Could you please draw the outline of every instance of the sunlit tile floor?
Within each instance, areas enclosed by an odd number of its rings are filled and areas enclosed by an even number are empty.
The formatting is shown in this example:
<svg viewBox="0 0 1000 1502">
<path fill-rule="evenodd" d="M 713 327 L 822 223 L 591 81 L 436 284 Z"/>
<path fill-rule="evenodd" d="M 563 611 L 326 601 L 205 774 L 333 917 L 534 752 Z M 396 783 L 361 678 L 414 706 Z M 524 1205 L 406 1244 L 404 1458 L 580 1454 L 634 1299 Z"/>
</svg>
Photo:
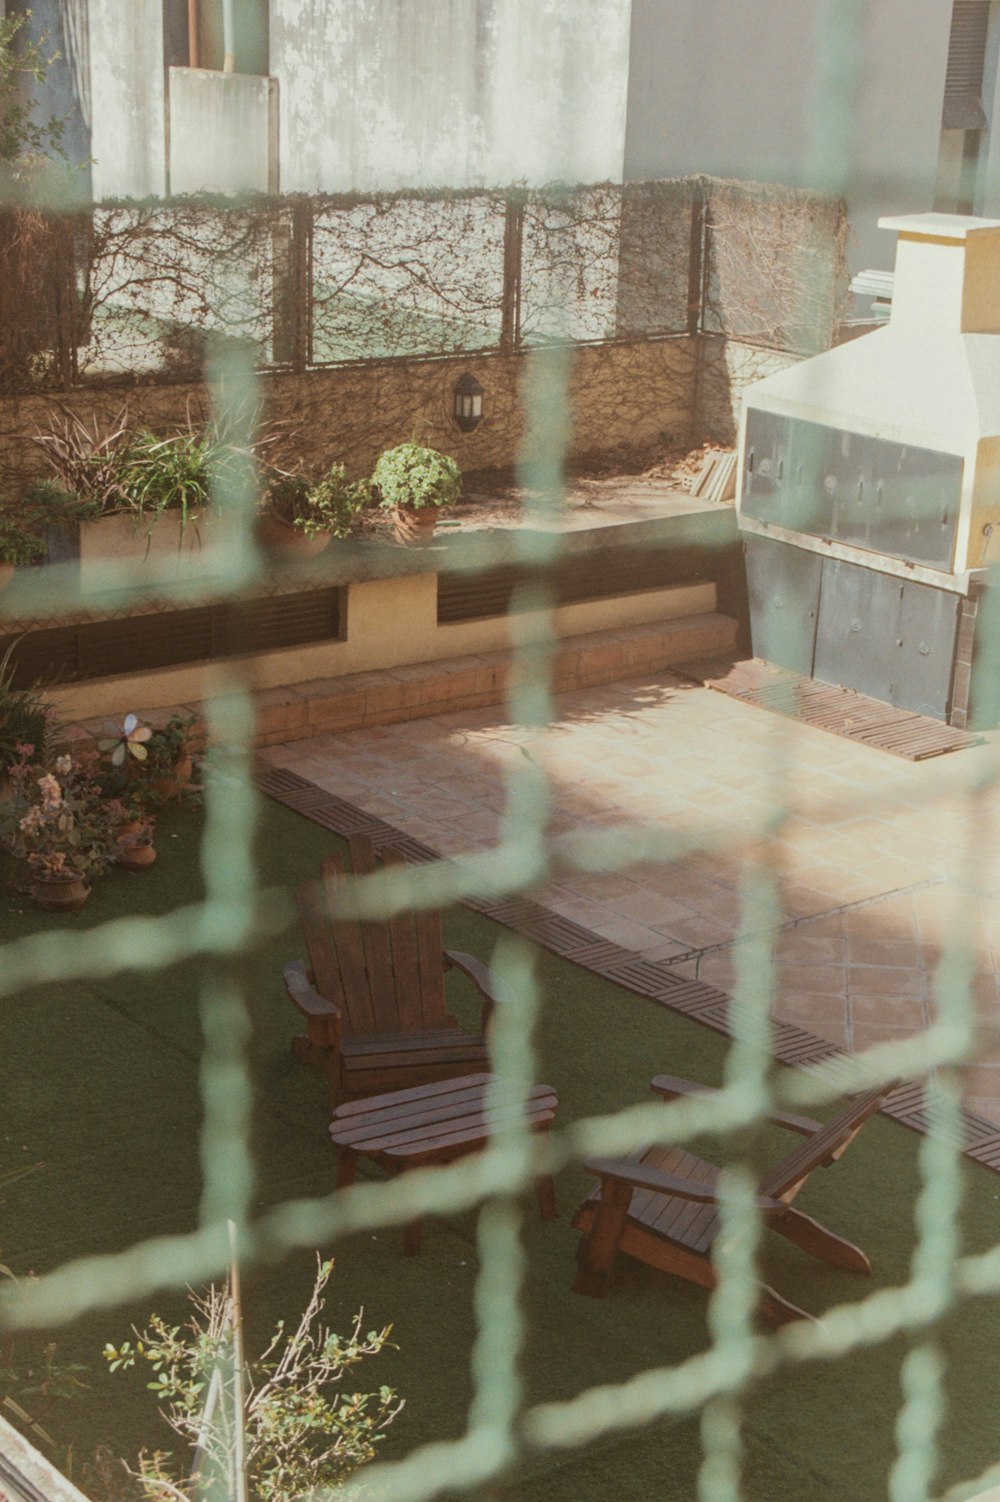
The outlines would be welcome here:
<svg viewBox="0 0 1000 1502">
<path fill-rule="evenodd" d="M 966 1067 L 966 1105 L 1000 1124 L 1000 853 L 992 836 L 1000 800 L 1000 735 L 977 747 L 915 764 L 788 721 L 663 673 L 560 696 L 553 724 L 536 734 L 512 722 L 500 706 L 295 742 L 261 753 L 449 856 L 488 849 L 499 839 L 509 776 L 531 763 L 546 770 L 552 793 L 553 879 L 533 898 L 609 940 L 726 988 L 733 983 L 736 933 L 776 927 L 779 974 L 773 1013 L 831 1041 L 854 1048 L 906 1036 L 932 1020 L 934 972 L 943 949 L 966 927 L 976 955 L 975 999 L 982 1029 L 975 1062 Z M 617 830 L 625 834 L 620 868 L 595 874 L 578 866 L 580 838 Z M 752 879 L 763 857 L 778 877 L 782 909 L 775 914 Z M 666 858 L 645 848 L 650 840 L 670 843 Z"/>
</svg>

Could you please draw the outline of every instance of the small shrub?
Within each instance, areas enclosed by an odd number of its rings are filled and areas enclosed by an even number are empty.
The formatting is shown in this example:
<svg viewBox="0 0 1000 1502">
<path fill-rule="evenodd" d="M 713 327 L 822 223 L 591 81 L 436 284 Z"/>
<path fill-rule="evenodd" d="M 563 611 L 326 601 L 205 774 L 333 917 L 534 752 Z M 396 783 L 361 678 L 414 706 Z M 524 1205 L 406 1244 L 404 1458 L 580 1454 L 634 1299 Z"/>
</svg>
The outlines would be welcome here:
<svg viewBox="0 0 1000 1502">
<path fill-rule="evenodd" d="M 33 562 L 45 555 L 47 550 L 45 542 L 37 533 L 9 515 L 0 513 L 0 564 L 11 564 L 19 566 Z"/>
<path fill-rule="evenodd" d="M 372 477 L 372 483 L 379 493 L 379 502 L 383 509 L 414 509 L 426 506 L 444 507 L 455 503 L 460 497 L 462 480 L 460 468 L 455 460 L 435 450 L 413 443 L 405 443 L 383 453 L 377 462 Z"/>
<path fill-rule="evenodd" d="M 370 1458 L 403 1405 L 391 1388 L 382 1386 L 376 1394 L 343 1391 L 344 1378 L 353 1368 L 385 1347 L 392 1327 L 362 1335 L 360 1311 L 348 1336 L 340 1337 L 319 1324 L 324 1305 L 322 1294 L 334 1266 L 320 1260 L 310 1300 L 296 1328 L 289 1330 L 280 1321 L 266 1349 L 256 1358 L 244 1355 L 242 1374 L 242 1416 L 248 1492 L 258 1502 L 285 1502 L 338 1485 Z M 149 1502 L 176 1502 L 177 1495 L 210 1495 L 212 1480 L 229 1478 L 233 1459 L 233 1426 L 236 1398 L 233 1378 L 237 1316 L 228 1286 L 190 1297 L 196 1311 L 185 1327 L 171 1327 L 155 1315 L 133 1341 L 103 1348 L 111 1370 L 129 1370 L 145 1362 L 153 1377 L 146 1385 L 160 1405 L 161 1415 L 191 1451 L 187 1462 L 161 1451 L 140 1455 L 138 1477 Z"/>
<path fill-rule="evenodd" d="M 275 516 L 302 531 L 308 538 L 327 531 L 339 539 L 347 536 L 357 515 L 369 501 L 371 493 L 369 482 L 362 480 L 349 483 L 345 466 L 334 463 L 321 480 L 311 484 L 304 475 L 276 473 L 268 483 L 266 507 Z"/>
<path fill-rule="evenodd" d="M 162 438 L 145 428 L 134 435 L 125 456 L 122 471 L 122 489 L 125 506 L 139 518 L 147 518 L 153 526 L 165 510 L 180 511 L 182 530 L 204 510 L 211 500 L 211 478 L 215 446 L 208 436 L 193 429 Z"/>
</svg>

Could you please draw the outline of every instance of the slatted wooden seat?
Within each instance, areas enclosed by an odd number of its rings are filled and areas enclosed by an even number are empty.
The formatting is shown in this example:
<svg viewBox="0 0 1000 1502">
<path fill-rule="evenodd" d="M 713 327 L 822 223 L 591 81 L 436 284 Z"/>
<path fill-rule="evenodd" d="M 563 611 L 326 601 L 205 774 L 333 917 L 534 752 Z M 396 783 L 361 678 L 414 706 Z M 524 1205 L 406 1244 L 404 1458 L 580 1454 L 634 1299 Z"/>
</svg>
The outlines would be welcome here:
<svg viewBox="0 0 1000 1502">
<path fill-rule="evenodd" d="M 489 1074 L 479 1073 L 340 1105 L 334 1112 L 330 1127 L 331 1140 L 340 1150 L 338 1188 L 353 1184 L 359 1157 L 367 1157 L 393 1172 L 434 1164 L 445 1164 L 484 1148 L 495 1128 L 516 1112 L 533 1132 L 548 1131 L 558 1103 L 553 1087 L 542 1084 L 531 1087 L 523 1106 L 496 1093 L 496 1083 Z M 552 1219 L 556 1213 L 552 1176 L 541 1174 L 535 1185 L 542 1219 Z M 405 1255 L 418 1254 L 421 1241 L 421 1221 L 407 1225 L 404 1242 Z"/>
<path fill-rule="evenodd" d="M 577 1292 L 603 1297 L 617 1251 L 710 1289 L 717 1282 L 709 1254 L 721 1226 L 716 1197 L 719 1169 L 680 1147 L 641 1148 L 623 1160 L 592 1159 L 586 1165 L 601 1181 L 575 1214 L 573 1226 L 587 1233 L 578 1250 Z M 790 1204 L 813 1170 L 834 1163 L 899 1082 L 892 1081 L 852 1098 L 842 1112 L 827 1124 L 777 1111 L 770 1120 L 803 1135 L 806 1140 L 760 1178 L 757 1200 L 765 1225 L 811 1254 L 835 1266 L 870 1275 L 872 1269 L 865 1253 Z M 761 1287 L 760 1313 L 772 1326 L 811 1316 L 767 1286 Z M 668 1075 L 652 1081 L 652 1089 L 665 1099 L 714 1093 Z"/>
<path fill-rule="evenodd" d="M 471 955 L 443 949 L 439 912 L 399 912 L 388 920 L 364 921 L 341 915 L 346 876 L 343 858 L 334 854 L 323 862 L 321 881 L 302 884 L 296 897 L 309 959 L 285 966 L 284 977 L 289 998 L 307 1021 L 307 1033 L 293 1040 L 293 1053 L 303 1062 L 322 1071 L 329 1081 L 332 1103 L 470 1073 L 489 1066 L 485 1030 L 494 1001 L 490 971 Z M 453 966 L 469 977 L 485 999 L 480 1033 L 465 1032 L 446 1011 L 444 975 Z M 360 835 L 349 840 L 351 865 L 356 875 L 372 874 L 379 866 L 371 839 Z M 393 846 L 381 851 L 381 862 L 387 869 L 406 865 L 404 854 Z"/>
</svg>

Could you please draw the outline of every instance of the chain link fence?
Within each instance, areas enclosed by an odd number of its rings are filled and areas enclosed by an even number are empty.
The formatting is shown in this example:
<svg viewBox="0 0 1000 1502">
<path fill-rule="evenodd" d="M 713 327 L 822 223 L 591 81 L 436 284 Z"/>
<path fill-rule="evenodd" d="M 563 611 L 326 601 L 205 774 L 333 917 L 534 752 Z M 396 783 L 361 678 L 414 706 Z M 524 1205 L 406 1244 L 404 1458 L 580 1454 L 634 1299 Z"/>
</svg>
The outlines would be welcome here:
<svg viewBox="0 0 1000 1502">
<path fill-rule="evenodd" d="M 210 341 L 246 341 L 258 369 L 309 367 L 533 347 L 557 340 L 593 342 L 707 332 L 799 354 L 825 347 L 832 341 L 843 278 L 844 207 L 840 200 L 788 189 L 769 189 L 694 179 L 525 191 L 261 199 L 242 204 L 196 198 L 149 204 L 115 203 L 64 218 L 13 208 L 0 215 L 0 246 L 6 294 L 0 301 L 0 390 L 67 390 L 81 385 L 198 378 Z"/>
<path fill-rule="evenodd" d="M 259 937 L 290 922 L 283 902 L 257 885 L 255 842 L 259 810 L 247 751 L 254 737 L 253 695 L 238 666 L 219 664 L 208 706 L 209 737 L 226 750 L 223 773 L 208 784 L 203 848 L 204 898 L 160 917 L 130 917 L 83 931 L 55 929 L 6 945 L 0 955 L 0 995 L 131 971 L 152 985 L 160 968 L 186 959 L 201 967 L 202 1194 L 196 1227 L 103 1255 L 82 1255 L 3 1297 L 2 1316 L 9 1328 L 51 1327 L 85 1313 L 220 1276 L 231 1258 L 227 1222 L 235 1222 L 244 1267 L 426 1215 L 479 1206 L 474 1348 L 445 1358 L 471 1361 L 474 1392 L 462 1436 L 360 1474 L 344 1495 L 419 1500 L 454 1492 L 488 1496 L 526 1452 L 572 1450 L 604 1435 L 636 1430 L 664 1415 L 700 1415 L 704 1454 L 697 1487 L 701 1502 L 735 1502 L 742 1493 L 741 1409 L 754 1383 L 781 1369 L 837 1361 L 900 1333 L 907 1336 L 891 1502 L 928 1502 L 935 1492 L 945 1359 L 935 1331 L 950 1307 L 1000 1292 L 1000 1248 L 959 1256 L 959 1067 L 976 1046 L 970 931 L 961 923 L 939 966 L 934 1026 L 910 1040 L 792 1073 L 772 1068 L 767 1019 L 776 980 L 772 943 L 783 917 L 776 833 L 787 814 L 789 768 L 777 743 L 768 829 L 745 855 L 741 933 L 723 1092 L 711 1101 L 642 1106 L 560 1127 L 542 1141 L 515 1117 L 477 1159 L 254 1213 L 248 957 Z M 843 209 L 793 195 L 695 179 L 623 189 L 605 186 L 548 194 L 467 194 L 224 206 L 106 207 L 76 222 L 72 237 L 53 223 L 51 249 L 30 272 L 51 279 L 47 310 L 6 377 L 16 386 L 181 372 L 201 362 L 203 334 L 231 335 L 244 349 L 221 356 L 234 423 L 255 406 L 249 342 L 259 367 L 389 358 L 505 345 L 531 350 L 525 407 L 535 461 L 521 472 L 531 497 L 527 520 L 549 521 L 561 504 L 569 360 L 565 341 L 705 332 L 798 353 L 821 347 L 833 328 L 843 237 Z M 690 1140 L 706 1129 L 737 1133 L 736 1165 L 721 1178 L 708 1349 L 682 1363 L 643 1371 L 619 1385 L 597 1381 L 560 1402 L 526 1403 L 520 1367 L 526 1323 L 520 1199 L 540 1170 Z M 776 1106 L 817 1108 L 883 1078 L 927 1076 L 928 1131 L 921 1150 L 916 1244 L 908 1280 L 810 1323 L 762 1336 L 754 1326 L 760 1221 L 754 1198 L 755 1130 Z M 370 917 L 455 901 L 516 900 L 544 885 L 556 859 L 545 832 L 554 794 L 543 763 L 527 754 L 510 762 L 498 844 L 484 856 L 365 878 L 349 887 L 348 901 Z M 546 575 L 559 539 L 543 525 L 518 532 L 522 590 L 509 714 L 532 738 L 554 719 L 552 598 Z M 538 1071 L 532 1033 L 544 1000 L 529 945 L 504 936 L 492 957 L 502 996 L 491 1061 L 500 1089 L 523 1100 Z M 573 847 L 578 869 L 603 873 L 674 856 L 678 842 L 665 831 L 637 850 L 634 833 L 611 828 Z M 225 499 L 233 526 L 227 550 L 233 593 L 259 565 L 252 530 L 253 497 L 235 479 Z M 996 772 L 970 789 L 966 814 L 975 827 Z M 948 1493 L 956 1501 L 1000 1475 L 999 1468 Z M 973 845 L 962 870 L 978 880 Z"/>
</svg>

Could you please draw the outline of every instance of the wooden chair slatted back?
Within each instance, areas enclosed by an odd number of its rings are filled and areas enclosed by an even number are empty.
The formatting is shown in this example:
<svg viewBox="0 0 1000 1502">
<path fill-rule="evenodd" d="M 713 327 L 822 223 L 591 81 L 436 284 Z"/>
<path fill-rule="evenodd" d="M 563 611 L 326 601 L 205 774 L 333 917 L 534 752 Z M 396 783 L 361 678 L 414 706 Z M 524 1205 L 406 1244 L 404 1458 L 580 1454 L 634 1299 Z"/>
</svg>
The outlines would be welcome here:
<svg viewBox="0 0 1000 1502">
<path fill-rule="evenodd" d="M 327 900 L 327 920 L 339 968 L 343 996 L 344 1030 L 351 1035 L 377 1032 L 360 925 L 356 918 L 336 916 L 347 879 L 342 862 L 337 857 L 328 857 L 322 862 L 323 882 Z"/>
<path fill-rule="evenodd" d="M 361 942 L 365 959 L 369 995 L 374 1024 L 371 1030 L 377 1033 L 391 1033 L 400 1031 L 400 1016 L 397 981 L 395 977 L 388 924 L 381 920 L 363 921 L 359 924 Z M 352 868 L 355 876 L 363 877 L 375 873 L 378 867 L 374 845 L 368 836 L 355 836 L 348 841 Z"/>
<path fill-rule="evenodd" d="M 347 877 L 343 858 L 329 855 L 322 863 L 322 881 L 305 883 L 297 890 L 298 907 L 316 990 L 341 1008 L 345 1035 L 371 1035 L 419 1032 L 447 1026 L 440 913 L 403 911 L 386 920 L 367 921 L 337 916 Z M 372 874 L 380 865 L 369 837 L 355 836 L 349 842 L 352 869 L 356 875 Z M 406 866 L 405 855 L 393 846 L 381 851 L 381 863 L 388 868 Z"/>
<path fill-rule="evenodd" d="M 297 906 L 315 988 L 324 997 L 344 1010 L 345 1000 L 337 954 L 330 922 L 326 881 L 303 883 L 296 892 Z M 336 857 L 330 857 L 330 863 L 343 877 L 343 863 Z M 335 869 L 331 874 L 331 879 L 336 880 Z"/>
<path fill-rule="evenodd" d="M 771 1170 L 760 1182 L 759 1193 L 773 1199 L 782 1199 L 789 1203 L 815 1168 L 827 1165 L 841 1156 L 870 1117 L 877 1112 L 883 1100 L 895 1089 L 898 1082 L 894 1081 L 876 1087 L 852 1099 L 842 1112 L 811 1137 L 806 1139 Z"/>
<path fill-rule="evenodd" d="M 425 1029 L 445 1027 L 447 1020 L 443 952 L 444 948 L 440 913 L 437 909 L 420 911 L 415 914 L 415 923 L 420 981 L 419 985 L 422 1025 Z"/>
<path fill-rule="evenodd" d="M 396 993 L 400 1031 L 419 1031 L 425 1026 L 421 1001 L 421 982 L 415 916 L 412 911 L 405 910 L 392 914 L 388 924 L 396 982 Z M 391 869 L 405 866 L 406 862 L 403 853 L 393 847 L 385 847 L 382 852 L 383 866 Z"/>
</svg>

